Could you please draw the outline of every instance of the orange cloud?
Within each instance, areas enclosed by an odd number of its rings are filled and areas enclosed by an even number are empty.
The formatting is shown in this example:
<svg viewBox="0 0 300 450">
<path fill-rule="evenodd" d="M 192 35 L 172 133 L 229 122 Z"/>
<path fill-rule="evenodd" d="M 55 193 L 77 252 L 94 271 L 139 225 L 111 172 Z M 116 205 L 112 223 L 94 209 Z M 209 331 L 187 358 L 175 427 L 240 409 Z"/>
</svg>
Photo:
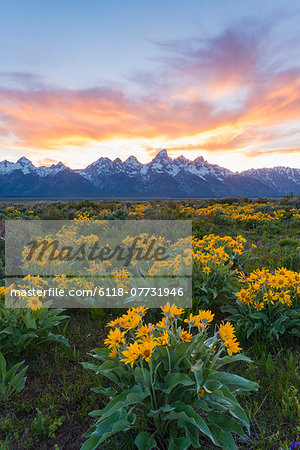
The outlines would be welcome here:
<svg viewBox="0 0 300 450">
<path fill-rule="evenodd" d="M 37 161 L 38 165 L 45 166 L 51 166 L 52 164 L 56 164 L 60 161 L 50 158 L 46 157 Z M 65 162 L 63 162 L 64 165 L 68 164 Z"/>
<path fill-rule="evenodd" d="M 0 89 L 0 141 L 4 147 L 31 149 L 36 151 L 51 150 L 62 150 L 65 146 L 83 147 L 96 142 L 104 142 L 119 138 L 129 140 L 141 138 L 149 142 L 148 153 L 154 152 L 155 140 L 168 142 L 167 148 L 172 152 L 178 150 L 215 152 L 238 151 L 250 156 L 260 155 L 264 152 L 277 151 L 270 148 L 284 148 L 292 153 L 297 151 L 295 143 L 290 140 L 289 124 L 300 119 L 300 67 L 273 72 L 264 67 L 266 52 L 264 37 L 265 30 L 258 26 L 228 30 L 218 36 L 204 41 L 198 39 L 173 43 L 167 47 L 169 55 L 161 60 L 163 68 L 155 77 L 150 74 L 138 74 L 135 79 L 144 92 L 142 97 L 127 95 L 125 90 L 100 87 L 77 90 L 47 87 L 39 79 L 34 88 L 35 78 L 31 77 L 24 89 Z M 185 137 L 185 143 L 181 145 L 175 141 Z M 287 124 L 286 133 L 281 127 Z M 275 130 L 280 123 L 281 130 Z M 282 138 L 286 141 L 282 147 Z"/>
</svg>

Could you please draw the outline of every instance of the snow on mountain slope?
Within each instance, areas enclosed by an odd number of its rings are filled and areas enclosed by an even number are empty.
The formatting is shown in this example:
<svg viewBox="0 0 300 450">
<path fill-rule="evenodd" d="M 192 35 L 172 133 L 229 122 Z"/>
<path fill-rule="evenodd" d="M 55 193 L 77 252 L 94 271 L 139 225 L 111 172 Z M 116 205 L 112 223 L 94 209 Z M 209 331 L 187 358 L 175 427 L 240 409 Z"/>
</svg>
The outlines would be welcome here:
<svg viewBox="0 0 300 450">
<path fill-rule="evenodd" d="M 5 175 L 10 174 L 15 171 L 21 171 L 25 174 L 35 174 L 41 177 L 49 176 L 53 176 L 60 172 L 64 170 L 70 170 L 64 164 L 60 162 L 56 165 L 49 166 L 51 167 L 43 166 L 35 167 L 30 160 L 25 157 L 21 157 L 16 163 L 10 162 L 6 160 L 0 162 L 0 175 Z"/>
<path fill-rule="evenodd" d="M 291 192 L 295 195 L 300 195 L 300 169 L 281 167 L 258 169 L 252 169 L 239 173 L 209 163 L 201 156 L 192 161 L 183 156 L 173 159 L 169 157 L 166 150 L 161 150 L 149 163 L 141 164 L 134 155 L 123 162 L 118 158 L 112 160 L 106 157 L 101 157 L 84 169 L 72 170 L 60 162 L 49 167 L 44 166 L 36 167 L 24 156 L 15 163 L 5 160 L 0 163 L 0 195 L 13 189 L 16 194 L 29 195 L 29 192 L 48 192 L 47 183 L 52 185 L 61 196 L 60 186 L 64 185 L 70 194 L 79 191 L 106 196 L 184 197 L 265 196 L 282 196 Z"/>
</svg>

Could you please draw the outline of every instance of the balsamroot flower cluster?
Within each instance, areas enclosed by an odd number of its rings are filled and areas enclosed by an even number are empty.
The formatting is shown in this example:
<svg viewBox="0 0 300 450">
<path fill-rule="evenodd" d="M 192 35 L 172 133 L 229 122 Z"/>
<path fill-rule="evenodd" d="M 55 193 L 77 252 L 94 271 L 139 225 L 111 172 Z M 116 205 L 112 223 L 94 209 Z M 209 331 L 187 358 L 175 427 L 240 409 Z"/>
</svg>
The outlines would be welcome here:
<svg viewBox="0 0 300 450">
<path fill-rule="evenodd" d="M 175 336 L 177 341 L 189 344 L 197 333 L 205 333 L 210 324 L 213 320 L 214 316 L 209 310 L 199 310 L 197 315 L 190 314 L 188 318 L 180 319 L 184 313 L 184 309 L 168 303 L 161 308 L 163 316 L 162 320 L 154 324 L 144 322 L 145 315 L 148 308 L 142 307 L 129 309 L 126 314 L 111 321 L 106 326 L 111 328 L 104 342 L 105 346 L 109 347 L 110 351 L 109 355 L 113 358 L 117 357 L 126 364 L 130 364 L 132 368 L 135 363 L 142 360 L 149 362 L 152 355 L 156 347 L 161 346 L 168 346 L 172 345 L 171 336 Z M 229 322 L 223 323 L 222 321 L 218 331 L 218 346 L 227 351 L 229 356 L 242 350 L 235 336 L 235 330 L 233 325 Z M 183 328 L 186 323 L 188 329 Z"/>
<path fill-rule="evenodd" d="M 213 261 L 217 265 L 224 265 L 230 261 L 235 254 L 241 255 L 244 248 L 244 245 L 247 240 L 239 235 L 234 239 L 229 236 L 220 237 L 222 236 L 211 234 L 205 236 L 201 239 L 193 238 L 194 254 L 194 258 L 199 261 L 203 264 Z"/>
<path fill-rule="evenodd" d="M 197 205 L 185 204 L 177 205 L 176 210 L 180 216 L 193 218 L 211 216 L 217 216 L 224 219 L 229 222 L 251 223 L 255 222 L 259 223 L 278 222 L 285 219 L 287 212 L 293 221 L 299 221 L 300 217 L 300 208 L 281 209 L 275 202 L 266 202 L 262 205 L 260 202 L 250 203 L 238 203 L 227 204 L 216 203 L 212 205 L 197 208 Z M 130 218 L 148 218 L 155 214 L 162 214 L 166 209 L 166 205 L 155 202 L 157 203 L 139 203 L 129 206 L 129 214 Z"/>
<path fill-rule="evenodd" d="M 239 275 L 240 281 L 246 286 L 235 294 L 239 301 L 250 306 L 259 311 L 263 309 L 268 305 L 273 305 L 277 303 L 280 303 L 290 307 L 295 299 L 300 293 L 300 274 L 297 272 L 283 268 L 276 269 L 273 273 L 269 270 L 265 268 L 255 270 L 247 277 L 243 274 Z"/>
</svg>

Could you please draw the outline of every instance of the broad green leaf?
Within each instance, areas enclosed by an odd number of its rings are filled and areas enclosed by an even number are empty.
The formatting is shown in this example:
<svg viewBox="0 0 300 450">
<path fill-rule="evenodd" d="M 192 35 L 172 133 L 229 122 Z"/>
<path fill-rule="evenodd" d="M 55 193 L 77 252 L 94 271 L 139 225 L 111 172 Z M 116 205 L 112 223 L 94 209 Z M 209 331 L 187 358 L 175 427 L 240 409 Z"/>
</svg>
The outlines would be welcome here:
<svg viewBox="0 0 300 450">
<path fill-rule="evenodd" d="M 191 440 L 185 437 L 180 437 L 178 438 L 172 438 L 170 441 L 168 448 L 168 450 L 186 450 L 190 448 L 191 444 Z"/>
<path fill-rule="evenodd" d="M 223 312 L 228 312 L 234 315 L 237 313 L 237 309 L 230 305 L 224 305 L 220 307 L 220 310 Z"/>
<path fill-rule="evenodd" d="M 101 416 L 103 410 L 95 410 L 90 412 L 87 414 L 91 417 L 97 417 Z"/>
<path fill-rule="evenodd" d="M 98 372 L 99 368 L 99 365 L 96 365 L 92 363 L 88 362 L 80 362 L 81 365 L 86 369 L 93 370 L 91 371 Z"/>
<path fill-rule="evenodd" d="M 231 450 L 238 450 L 238 448 L 235 443 L 231 433 L 228 431 L 221 430 L 220 428 L 216 428 L 213 432 L 214 437 L 218 443 L 222 448 L 222 449 Z"/>
<path fill-rule="evenodd" d="M 156 410 L 152 410 L 146 415 L 149 417 L 156 417 L 160 414 L 163 413 L 163 415 L 176 409 L 175 408 L 174 406 L 173 406 L 167 405 L 160 408 Z"/>
<path fill-rule="evenodd" d="M 23 321 L 26 326 L 27 329 L 36 329 L 37 327 L 35 317 L 28 311 L 23 318 Z"/>
<path fill-rule="evenodd" d="M 248 391 L 256 390 L 260 387 L 259 386 L 258 384 L 252 381 L 246 379 L 237 375 L 226 372 L 213 372 L 208 375 L 208 380 L 217 380 L 225 384 L 241 388 Z"/>
<path fill-rule="evenodd" d="M 237 421 L 230 417 L 225 414 L 214 412 L 208 413 L 208 417 L 211 423 L 218 426 L 219 427 L 224 430 L 227 431 L 233 432 L 242 436 L 245 434 L 242 428 Z"/>
<path fill-rule="evenodd" d="M 150 450 L 158 447 L 156 442 L 150 433 L 146 432 L 140 432 L 137 436 L 134 442 L 138 449 L 141 450 Z"/>
<path fill-rule="evenodd" d="M 251 318 L 258 319 L 262 319 L 264 321 L 268 321 L 268 316 L 265 314 L 261 312 L 254 312 L 256 313 L 251 313 L 250 316 Z"/>
<path fill-rule="evenodd" d="M 193 380 L 186 374 L 182 373 L 171 373 L 166 376 L 165 381 L 165 387 L 158 387 L 158 389 L 167 394 L 170 394 L 173 389 L 180 385 L 183 386 L 190 386 L 195 384 Z"/>
<path fill-rule="evenodd" d="M 225 356 L 223 357 L 218 359 L 218 367 L 220 367 L 224 365 L 239 361 L 243 361 L 249 363 L 253 362 L 252 361 L 251 359 L 242 354 L 238 354 L 236 355 L 229 356 Z"/>
<path fill-rule="evenodd" d="M 99 394 L 102 394 L 111 398 L 113 398 L 117 393 L 117 391 L 113 388 L 112 387 L 104 388 L 100 386 L 99 387 L 91 388 L 92 391 Z"/>
<path fill-rule="evenodd" d="M 51 333 L 52 332 L 49 332 L 48 339 L 49 341 L 53 341 L 64 344 L 65 346 L 69 347 L 70 345 L 68 340 L 65 336 Z"/>
<path fill-rule="evenodd" d="M 102 421 L 121 408 L 124 408 L 130 405 L 141 404 L 145 398 L 149 396 L 149 392 L 138 389 L 138 386 L 134 386 L 131 390 L 127 390 L 118 395 L 112 400 L 108 404 L 104 409 L 102 415 L 100 419 Z"/>
<path fill-rule="evenodd" d="M 203 387 L 206 392 L 211 393 L 215 391 L 220 389 L 222 387 L 222 383 L 216 380 L 207 380 Z"/>
<path fill-rule="evenodd" d="M 95 358 L 98 359 L 104 359 L 108 357 L 110 350 L 111 349 L 105 348 L 95 348 L 97 349 L 93 349 L 90 354 Z"/>
<path fill-rule="evenodd" d="M 206 423 L 199 414 L 198 415 L 191 405 L 187 405 L 180 401 L 176 401 L 173 405 L 177 409 L 166 416 L 163 420 L 169 420 L 178 419 L 189 422 L 190 424 L 194 426 L 200 431 L 207 436 L 214 442 L 214 440 L 210 430 Z"/>
<path fill-rule="evenodd" d="M 105 420 L 97 424 L 95 430 L 81 448 L 81 450 L 92 450 L 97 448 L 109 437 L 119 432 L 127 430 L 130 425 L 126 418 L 127 416 L 126 411 L 122 410 L 117 411 Z"/>
</svg>

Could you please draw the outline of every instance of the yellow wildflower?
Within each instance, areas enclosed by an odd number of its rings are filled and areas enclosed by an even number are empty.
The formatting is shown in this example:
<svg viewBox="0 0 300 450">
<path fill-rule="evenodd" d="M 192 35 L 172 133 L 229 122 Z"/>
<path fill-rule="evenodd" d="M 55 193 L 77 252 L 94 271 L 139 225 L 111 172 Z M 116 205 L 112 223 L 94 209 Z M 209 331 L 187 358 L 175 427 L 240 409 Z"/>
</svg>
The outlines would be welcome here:
<svg viewBox="0 0 300 450">
<path fill-rule="evenodd" d="M 259 311 L 263 309 L 264 307 L 264 302 L 255 301 L 254 303 L 253 301 L 253 307 L 257 310 Z"/>
<path fill-rule="evenodd" d="M 42 307 L 42 303 L 39 299 L 38 297 L 32 297 L 28 300 L 27 301 L 27 306 L 31 309 L 35 311 L 36 310 L 41 308 Z"/>
<path fill-rule="evenodd" d="M 129 345 L 126 350 L 121 353 L 126 357 L 120 360 L 126 364 L 130 364 L 132 368 L 134 363 L 137 359 L 138 359 L 141 353 L 140 350 L 139 345 L 136 340 L 135 342 Z"/>
<path fill-rule="evenodd" d="M 122 320 L 123 319 L 119 317 L 111 321 L 106 324 L 106 327 L 114 327 L 121 324 Z"/>
<path fill-rule="evenodd" d="M 152 331 L 153 331 L 154 325 L 150 324 L 147 325 L 143 325 L 139 328 L 135 334 L 137 338 L 141 337 L 140 338 L 149 336 Z"/>
<path fill-rule="evenodd" d="M 219 334 L 221 338 L 223 341 L 228 340 L 229 340 L 235 337 L 235 329 L 233 325 L 229 322 L 226 322 L 225 325 L 223 321 L 222 321 L 219 328 Z"/>
<path fill-rule="evenodd" d="M 291 303 L 290 299 L 289 290 L 288 291 L 284 291 L 278 292 L 274 295 L 274 298 L 280 302 L 280 303 L 284 304 L 284 303 L 288 305 Z"/>
<path fill-rule="evenodd" d="M 135 313 L 131 314 L 130 313 L 128 314 L 124 314 L 121 319 L 121 325 L 124 329 L 128 330 L 136 328 L 139 324 L 142 318 L 140 314 Z"/>
<path fill-rule="evenodd" d="M 224 340 L 224 344 L 227 350 L 228 355 L 230 356 L 234 353 L 238 353 L 243 349 L 239 346 L 239 342 L 235 339 L 237 338 L 233 338 L 229 339 Z"/>
<path fill-rule="evenodd" d="M 199 310 L 198 314 L 197 318 L 198 317 L 201 323 L 204 327 L 204 328 L 206 327 L 208 323 L 212 322 L 213 319 L 215 314 L 211 314 L 213 313 L 209 310 Z M 202 329 L 202 326 L 201 327 Z"/>
<path fill-rule="evenodd" d="M 190 342 L 193 336 L 192 334 L 187 332 L 188 331 L 182 330 L 181 329 L 180 337 L 183 342 Z"/>
<path fill-rule="evenodd" d="M 157 343 L 157 345 L 168 345 L 169 341 L 168 342 L 169 337 L 168 336 L 168 332 L 166 331 L 164 331 L 162 335 L 155 338 L 155 339 Z"/>
<path fill-rule="evenodd" d="M 110 352 L 109 355 L 109 356 L 113 358 L 117 357 L 118 353 L 117 348 L 115 347 L 113 347 Z"/>
<path fill-rule="evenodd" d="M 119 328 L 117 328 L 113 330 L 110 330 L 108 334 L 106 339 L 104 340 L 104 344 L 110 348 L 116 347 L 120 345 L 120 343 L 125 343 L 124 337 L 125 333 L 126 332 L 121 332 Z"/>
<path fill-rule="evenodd" d="M 149 360 L 152 354 L 154 349 L 157 344 L 153 339 L 151 342 L 145 342 L 141 343 L 139 347 L 141 356 L 145 359 L 146 362 L 149 362 Z"/>
<path fill-rule="evenodd" d="M 156 325 L 156 327 L 158 327 L 166 329 L 167 327 L 167 318 L 165 317 L 163 317 L 161 321 L 159 321 Z"/>
</svg>

